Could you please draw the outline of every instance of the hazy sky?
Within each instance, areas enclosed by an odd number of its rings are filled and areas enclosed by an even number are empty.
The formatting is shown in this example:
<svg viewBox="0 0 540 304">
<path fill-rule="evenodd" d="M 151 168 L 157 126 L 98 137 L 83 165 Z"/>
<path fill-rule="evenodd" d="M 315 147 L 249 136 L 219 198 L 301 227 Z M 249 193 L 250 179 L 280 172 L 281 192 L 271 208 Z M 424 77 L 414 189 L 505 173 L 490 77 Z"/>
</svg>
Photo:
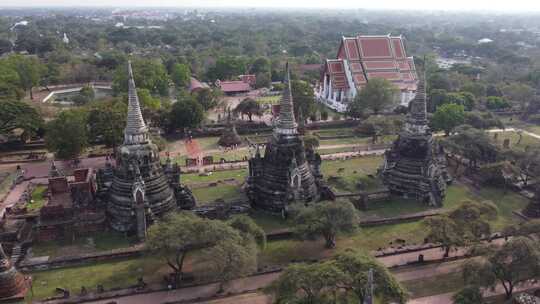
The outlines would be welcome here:
<svg viewBox="0 0 540 304">
<path fill-rule="evenodd" d="M 448 1 L 440 0 L 340 0 L 157 0 L 96 0 L 88 1 L 66 0 L 30 0 L 24 1 L 4 0 L 0 0 L 0 7 L 15 6 L 39 6 L 43 7 L 52 6 L 100 6 L 133 7 L 137 6 L 156 7 L 160 6 L 171 7 L 250 7 L 291 7 L 296 8 L 300 7 L 323 8 L 357 8 L 380 9 L 410 9 L 447 10 L 474 10 L 478 11 L 492 10 L 504 12 L 514 12 L 518 11 L 531 12 L 540 12 L 540 1 L 536 0 L 452 0 Z"/>
</svg>

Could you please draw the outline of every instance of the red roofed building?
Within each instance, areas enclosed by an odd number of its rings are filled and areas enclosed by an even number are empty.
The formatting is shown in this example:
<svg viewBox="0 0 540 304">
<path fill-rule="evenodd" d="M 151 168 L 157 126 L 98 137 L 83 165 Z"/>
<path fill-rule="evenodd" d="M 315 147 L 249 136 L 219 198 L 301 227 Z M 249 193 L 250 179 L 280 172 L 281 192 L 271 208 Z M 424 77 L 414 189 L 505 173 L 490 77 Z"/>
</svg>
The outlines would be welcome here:
<svg viewBox="0 0 540 304">
<path fill-rule="evenodd" d="M 250 91 L 252 89 L 249 83 L 242 80 L 232 81 L 223 81 L 217 80 L 215 84 L 218 87 L 226 94 L 229 95 L 233 95 L 237 94 L 246 93 Z"/>
<path fill-rule="evenodd" d="M 316 95 L 320 101 L 339 112 L 345 112 L 349 103 L 371 78 L 384 78 L 395 84 L 401 90 L 400 104 L 407 105 L 415 96 L 417 84 L 417 77 L 413 57 L 407 57 L 402 36 L 364 36 L 360 35 L 356 37 L 343 37 L 336 59 L 327 59 L 324 64 L 319 86 L 316 90 Z"/>
</svg>

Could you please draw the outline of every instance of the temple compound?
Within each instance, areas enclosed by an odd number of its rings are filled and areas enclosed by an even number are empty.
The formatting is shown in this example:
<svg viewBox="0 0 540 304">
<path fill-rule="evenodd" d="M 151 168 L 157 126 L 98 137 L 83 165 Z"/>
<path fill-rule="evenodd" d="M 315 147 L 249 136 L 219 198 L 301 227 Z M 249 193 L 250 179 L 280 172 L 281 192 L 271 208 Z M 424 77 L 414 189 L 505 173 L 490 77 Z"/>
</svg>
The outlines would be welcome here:
<svg viewBox="0 0 540 304">
<path fill-rule="evenodd" d="M 25 281 L 24 276 L 16 270 L 14 266 L 4 251 L 2 244 L 0 242 L 0 302 L 7 302 L 11 299 L 18 302 L 24 299 L 27 288 Z"/>
<path fill-rule="evenodd" d="M 411 102 L 409 112 L 404 129 L 392 146 L 385 154 L 385 158 L 382 170 L 383 181 L 392 193 L 416 199 L 419 201 L 427 203 L 431 206 L 441 206 L 446 192 L 446 185 L 449 180 L 444 153 L 439 145 L 433 142 L 433 138 L 428 126 L 426 106 L 426 95 L 424 85 L 424 79 L 419 84 L 415 99 Z"/>
<path fill-rule="evenodd" d="M 91 168 L 81 168 L 73 170 L 73 178 L 67 176 L 55 166 L 53 161 L 49 172 L 48 183 L 47 199 L 44 205 L 39 211 L 39 215 L 34 225 L 34 236 L 37 241 L 48 241 L 58 239 L 66 239 L 70 240 L 78 236 L 87 234 L 91 232 L 100 231 L 105 228 L 106 218 L 105 213 L 99 204 L 95 201 L 96 195 L 96 184 L 94 170 Z"/>
<path fill-rule="evenodd" d="M 180 184 L 180 169 L 177 164 L 173 165 L 168 157 L 165 165 L 161 164 L 157 146 L 150 141 L 148 129 L 143 119 L 130 63 L 128 63 L 128 106 L 127 123 L 124 133 L 124 142 L 116 152 L 116 168 L 109 165 L 98 173 L 98 185 L 102 188 L 101 193 L 106 193 L 107 214 L 110 225 L 115 230 L 123 232 L 135 232 L 140 240 L 145 237 L 147 225 L 151 224 L 154 219 L 179 208 L 189 209 L 195 206 L 195 200 L 190 190 Z"/>
<path fill-rule="evenodd" d="M 410 101 L 414 98 L 417 87 L 417 77 L 413 57 L 407 57 L 402 36 L 369 36 L 359 35 L 355 37 L 343 37 L 336 59 L 327 59 L 323 67 L 323 72 L 316 93 L 318 100 L 338 112 L 347 112 L 348 103 L 352 101 L 359 91 L 373 78 L 384 78 L 395 84 L 400 90 L 400 104 L 407 106 Z"/>
<path fill-rule="evenodd" d="M 248 187 L 247 193 L 253 207 L 273 212 L 281 212 L 286 211 L 288 204 L 294 201 L 301 201 L 308 202 L 318 200 L 320 195 L 319 187 L 322 177 L 320 170 L 321 159 L 319 155 L 312 151 L 305 151 L 303 140 L 298 134 L 297 125 L 294 114 L 290 80 L 289 68 L 287 64 L 284 82 L 285 86 L 280 105 L 280 114 L 274 127 L 273 134 L 267 143 L 263 158 L 258 147 L 255 154 L 249 161 L 249 173 L 247 181 Z"/>
</svg>

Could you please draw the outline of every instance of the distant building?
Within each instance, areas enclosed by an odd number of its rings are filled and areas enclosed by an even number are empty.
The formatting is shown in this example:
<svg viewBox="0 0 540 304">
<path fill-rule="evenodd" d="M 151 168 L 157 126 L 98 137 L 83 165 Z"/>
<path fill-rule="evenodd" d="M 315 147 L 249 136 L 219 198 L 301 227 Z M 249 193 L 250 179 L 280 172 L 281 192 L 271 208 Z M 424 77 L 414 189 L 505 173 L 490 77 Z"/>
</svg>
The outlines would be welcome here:
<svg viewBox="0 0 540 304">
<path fill-rule="evenodd" d="M 215 83 L 216 87 L 220 88 L 225 94 L 229 95 L 233 95 L 246 93 L 252 90 L 252 85 L 254 86 L 256 80 L 255 75 L 240 75 L 241 80 L 229 81 L 225 81 L 217 80 Z"/>
<path fill-rule="evenodd" d="M 402 36 L 392 36 L 388 35 L 370 36 L 360 35 L 356 37 L 343 37 L 336 59 L 327 59 L 324 64 L 319 85 L 316 89 L 316 95 L 319 101 L 339 112 L 346 112 L 348 105 L 362 88 L 366 86 L 370 79 L 377 78 L 384 78 L 395 84 L 400 90 L 400 104 L 407 105 L 415 96 L 417 84 L 417 78 L 413 57 L 407 57 Z"/>
<path fill-rule="evenodd" d="M 201 82 L 197 79 L 195 77 L 191 77 L 190 80 L 190 85 L 189 89 L 190 93 L 198 92 L 199 91 L 206 88 L 209 88 L 208 84 Z"/>
</svg>

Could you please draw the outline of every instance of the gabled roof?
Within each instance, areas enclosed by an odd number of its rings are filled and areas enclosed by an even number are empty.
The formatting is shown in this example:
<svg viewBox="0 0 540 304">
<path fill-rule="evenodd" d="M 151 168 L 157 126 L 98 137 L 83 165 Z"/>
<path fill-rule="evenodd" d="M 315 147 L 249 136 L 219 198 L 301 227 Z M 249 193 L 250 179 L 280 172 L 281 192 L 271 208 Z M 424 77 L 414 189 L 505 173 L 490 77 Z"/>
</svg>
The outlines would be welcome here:
<svg viewBox="0 0 540 304">
<path fill-rule="evenodd" d="M 243 81 L 220 81 L 219 83 L 218 81 L 218 85 L 223 92 L 226 93 L 242 92 L 246 92 L 251 90 L 250 84 Z"/>
<path fill-rule="evenodd" d="M 402 89 L 415 90 L 416 86 L 417 77 L 412 56 L 407 58 L 402 36 L 378 35 L 366 36 L 368 35 L 359 35 L 355 37 L 343 37 L 336 59 L 327 60 L 325 69 L 330 76 L 333 82 L 336 81 L 334 88 L 344 88 L 348 87 L 347 78 L 347 73 L 339 69 L 348 67 L 355 85 L 360 87 L 366 84 L 370 77 L 381 77 L 393 82 Z M 343 61 L 347 59 L 347 64 Z M 344 81 L 341 76 L 345 77 Z"/>
</svg>

